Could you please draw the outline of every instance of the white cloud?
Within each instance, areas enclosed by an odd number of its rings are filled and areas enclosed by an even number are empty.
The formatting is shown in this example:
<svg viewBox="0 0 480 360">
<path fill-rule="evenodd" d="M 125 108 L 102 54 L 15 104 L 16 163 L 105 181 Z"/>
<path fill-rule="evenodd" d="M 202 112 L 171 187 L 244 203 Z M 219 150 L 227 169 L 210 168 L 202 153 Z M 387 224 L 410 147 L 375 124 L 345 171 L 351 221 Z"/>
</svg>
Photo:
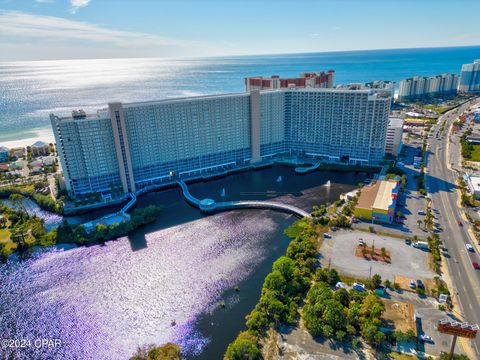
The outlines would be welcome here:
<svg viewBox="0 0 480 360">
<path fill-rule="evenodd" d="M 70 0 L 71 8 L 71 12 L 74 13 L 80 8 L 88 6 L 91 0 Z"/>
<path fill-rule="evenodd" d="M 130 32 L 110 29 L 86 22 L 75 21 L 57 17 L 38 15 L 16 11 L 0 11 L 0 33 L 4 35 L 16 36 L 32 38 L 44 38 L 51 41 L 58 40 L 83 40 L 91 42 L 97 42 L 110 43 L 118 46 L 145 45 L 179 45 L 178 41 L 172 40 L 158 36 L 139 32 Z"/>
<path fill-rule="evenodd" d="M 57 49 L 68 47 L 78 47 L 78 53 L 87 52 L 90 58 L 94 58 L 99 48 L 103 48 L 101 51 L 102 57 L 109 49 L 116 57 L 123 56 L 180 56 L 203 55 L 217 52 L 207 44 L 201 44 L 196 42 L 166 38 L 158 35 L 139 32 L 133 32 L 110 29 L 99 25 L 57 17 L 39 15 L 18 11 L 12 11 L 0 10 L 0 48 L 20 43 L 27 49 L 29 44 L 35 45 L 41 45 L 46 49 L 51 50 L 53 55 Z M 25 58 L 25 51 L 22 51 L 22 58 Z M 31 56 L 35 59 L 34 51 Z"/>
</svg>

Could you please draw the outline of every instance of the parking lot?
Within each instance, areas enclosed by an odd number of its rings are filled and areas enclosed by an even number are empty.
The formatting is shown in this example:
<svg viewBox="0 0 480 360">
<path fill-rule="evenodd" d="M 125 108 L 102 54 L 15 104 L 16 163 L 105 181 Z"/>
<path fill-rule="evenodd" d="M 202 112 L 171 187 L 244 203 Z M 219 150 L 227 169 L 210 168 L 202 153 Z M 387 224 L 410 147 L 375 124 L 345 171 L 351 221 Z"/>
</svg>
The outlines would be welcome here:
<svg viewBox="0 0 480 360">
<path fill-rule="evenodd" d="M 404 227 L 408 229 L 414 235 L 425 236 L 425 234 L 421 227 L 418 226 L 417 221 L 420 220 L 424 221 L 424 216 L 418 215 L 418 211 L 425 210 L 425 197 L 418 194 L 415 176 L 419 174 L 419 170 L 414 168 L 413 163 L 413 159 L 418 150 L 419 144 L 413 143 L 405 146 L 405 156 L 402 158 L 403 162 L 397 166 L 407 173 L 407 185 L 405 190 L 399 196 L 397 203 L 397 211 L 401 211 L 405 218 L 404 223 Z"/>
<path fill-rule="evenodd" d="M 376 273 L 380 275 L 383 279 L 388 279 L 393 282 L 394 276 L 398 275 L 415 279 L 420 279 L 424 280 L 433 278 L 435 274 L 429 269 L 428 262 L 428 252 L 406 245 L 404 240 L 392 237 L 382 236 L 376 234 L 359 231 L 345 230 L 341 230 L 336 232 L 331 233 L 333 239 L 326 239 L 323 244 L 320 250 L 321 262 L 322 266 L 331 266 L 337 269 L 341 273 L 355 277 L 366 278 Z M 369 246 L 373 245 L 378 249 L 383 247 L 391 253 L 391 263 L 386 263 L 379 261 L 370 261 L 363 258 L 355 256 L 355 249 L 360 238 Z"/>
<path fill-rule="evenodd" d="M 454 315 L 447 315 L 444 311 L 438 310 L 438 303 L 434 298 L 428 297 L 420 297 L 416 294 L 402 291 L 398 292 L 389 290 L 388 295 L 389 300 L 393 301 L 406 302 L 412 304 L 414 307 L 417 331 L 419 336 L 425 334 L 433 338 L 433 343 L 424 343 L 416 348 L 430 355 L 439 355 L 441 351 L 448 352 L 451 344 L 451 336 L 439 333 L 437 329 L 437 325 L 439 320 L 449 317 L 455 319 Z M 465 354 L 465 352 L 462 347 L 461 343 L 457 342 L 456 353 Z"/>
</svg>

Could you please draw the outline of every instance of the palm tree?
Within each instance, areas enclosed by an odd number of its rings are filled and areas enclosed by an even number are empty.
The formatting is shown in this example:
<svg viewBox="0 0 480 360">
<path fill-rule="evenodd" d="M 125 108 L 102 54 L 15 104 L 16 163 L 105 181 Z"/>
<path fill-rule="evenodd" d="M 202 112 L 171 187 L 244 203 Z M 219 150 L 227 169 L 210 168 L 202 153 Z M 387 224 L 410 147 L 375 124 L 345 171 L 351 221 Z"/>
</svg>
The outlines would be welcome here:
<svg viewBox="0 0 480 360">
<path fill-rule="evenodd" d="M 417 222 L 418 227 L 420 227 L 422 223 L 422 220 L 418 219 Z"/>
</svg>

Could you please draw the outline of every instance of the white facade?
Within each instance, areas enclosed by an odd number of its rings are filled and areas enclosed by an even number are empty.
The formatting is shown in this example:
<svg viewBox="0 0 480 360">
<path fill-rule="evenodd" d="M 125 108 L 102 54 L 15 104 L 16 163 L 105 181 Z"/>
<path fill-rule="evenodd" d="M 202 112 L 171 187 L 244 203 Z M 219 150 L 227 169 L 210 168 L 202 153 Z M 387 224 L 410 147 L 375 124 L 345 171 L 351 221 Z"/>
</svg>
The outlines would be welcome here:
<svg viewBox="0 0 480 360">
<path fill-rule="evenodd" d="M 431 77 L 415 77 L 403 80 L 400 81 L 400 87 L 398 96 L 400 100 L 405 99 L 410 99 L 419 98 L 427 96 L 432 96 L 451 93 L 456 93 L 459 80 L 458 75 L 452 74 L 442 74 Z"/>
<path fill-rule="evenodd" d="M 460 80 L 458 87 L 458 92 L 469 93 L 480 93 L 480 60 L 475 60 L 474 63 L 469 64 L 465 64 L 462 66 Z"/>
<path fill-rule="evenodd" d="M 137 191 L 152 185 L 171 183 L 179 178 L 191 178 L 265 161 L 281 154 L 315 157 L 323 160 L 359 164 L 375 164 L 383 160 L 391 98 L 388 92 L 369 90 L 297 89 L 207 96 L 127 104 L 115 103 L 109 104 L 109 111 L 101 110 L 94 116 L 78 115 L 68 118 L 60 118 L 52 114 L 51 118 L 68 192 L 73 197 L 94 192 L 107 193 L 113 188 L 122 188 L 125 193 Z"/>
<path fill-rule="evenodd" d="M 470 174 L 472 175 L 467 175 L 466 174 L 465 179 L 468 185 L 470 192 L 474 195 L 476 199 L 480 199 L 480 175 Z"/>
<path fill-rule="evenodd" d="M 400 118 L 390 118 L 386 136 L 385 152 L 394 156 L 398 156 L 398 155 L 401 150 L 402 146 L 403 127 L 404 121 Z"/>
</svg>

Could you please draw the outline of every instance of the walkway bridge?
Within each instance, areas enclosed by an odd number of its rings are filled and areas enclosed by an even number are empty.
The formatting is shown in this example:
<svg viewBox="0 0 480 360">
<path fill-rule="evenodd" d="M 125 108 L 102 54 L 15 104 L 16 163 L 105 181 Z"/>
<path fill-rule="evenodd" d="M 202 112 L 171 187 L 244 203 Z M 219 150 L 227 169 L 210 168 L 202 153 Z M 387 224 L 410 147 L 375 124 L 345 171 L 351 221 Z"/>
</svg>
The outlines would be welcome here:
<svg viewBox="0 0 480 360">
<path fill-rule="evenodd" d="M 269 209 L 290 213 L 303 218 L 303 217 L 312 218 L 311 214 L 295 206 L 270 201 L 250 200 L 229 201 L 221 202 L 216 202 L 212 199 L 206 199 L 200 200 L 196 198 L 189 192 L 188 187 L 184 181 L 181 180 L 176 183 L 181 187 L 184 197 L 189 204 L 198 208 L 203 212 L 212 212 L 246 208 Z"/>
<path fill-rule="evenodd" d="M 136 203 L 137 199 L 136 195 L 134 193 L 130 193 L 131 200 L 119 211 L 122 213 L 127 213 L 135 203 Z"/>
</svg>

